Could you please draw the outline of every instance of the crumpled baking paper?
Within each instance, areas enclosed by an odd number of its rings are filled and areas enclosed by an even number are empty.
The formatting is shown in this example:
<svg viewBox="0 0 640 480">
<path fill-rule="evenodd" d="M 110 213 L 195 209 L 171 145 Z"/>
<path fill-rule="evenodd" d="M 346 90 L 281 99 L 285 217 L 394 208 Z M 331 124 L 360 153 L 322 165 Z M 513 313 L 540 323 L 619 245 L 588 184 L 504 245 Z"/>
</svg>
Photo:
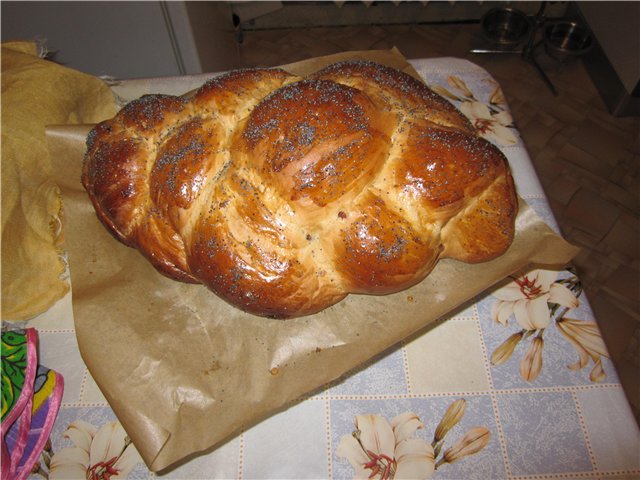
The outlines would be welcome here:
<svg viewBox="0 0 640 480">
<path fill-rule="evenodd" d="M 578 250 L 556 235 L 523 201 L 517 219 L 517 232 L 513 245 L 502 257 L 483 264 L 471 265 L 444 259 L 423 282 L 400 293 L 384 296 L 354 295 L 315 315 L 286 321 L 261 318 L 242 312 L 221 300 L 203 286 L 184 284 L 162 277 L 138 252 L 117 242 L 99 222 L 79 179 L 86 135 L 91 126 L 49 128 L 48 134 L 56 175 L 64 200 L 66 243 L 70 264 L 75 324 L 80 350 L 89 370 L 152 472 L 169 468 L 219 444 L 306 395 L 322 387 L 434 322 L 516 271 L 533 264 L 565 265 Z M 408 71 L 412 68 L 397 51 L 349 53 L 283 67 L 300 75 L 346 57 L 371 59 Z M 178 77 L 171 88 L 181 85 Z"/>
</svg>

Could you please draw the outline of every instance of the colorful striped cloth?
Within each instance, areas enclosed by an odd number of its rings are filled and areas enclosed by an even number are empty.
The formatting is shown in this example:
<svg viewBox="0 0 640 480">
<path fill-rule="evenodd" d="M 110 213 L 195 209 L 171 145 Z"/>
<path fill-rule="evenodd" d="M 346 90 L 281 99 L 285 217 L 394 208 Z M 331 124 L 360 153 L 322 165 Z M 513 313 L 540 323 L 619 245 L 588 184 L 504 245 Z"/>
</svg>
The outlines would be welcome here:
<svg viewBox="0 0 640 480">
<path fill-rule="evenodd" d="M 27 477 L 38 460 L 48 439 L 60 406 L 64 385 L 63 378 L 59 373 L 38 364 L 37 346 L 38 340 L 37 331 L 32 328 L 22 329 L 4 325 L 1 333 L 2 391 L 2 411 L 1 424 L 2 440 L 1 451 L 2 466 L 1 479 L 23 479 Z"/>
</svg>

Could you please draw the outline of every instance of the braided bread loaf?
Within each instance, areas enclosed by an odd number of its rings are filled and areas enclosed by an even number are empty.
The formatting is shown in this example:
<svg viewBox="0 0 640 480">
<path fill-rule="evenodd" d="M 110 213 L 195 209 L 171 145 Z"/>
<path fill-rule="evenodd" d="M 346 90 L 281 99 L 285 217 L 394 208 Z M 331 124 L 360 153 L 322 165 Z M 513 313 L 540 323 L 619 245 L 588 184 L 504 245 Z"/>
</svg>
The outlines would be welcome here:
<svg viewBox="0 0 640 480">
<path fill-rule="evenodd" d="M 353 61 L 334 64 L 304 79 L 278 69 L 253 69 L 233 71 L 208 81 L 190 98 L 149 94 L 126 105 L 115 117 L 96 126 L 89 134 L 81 178 L 100 220 L 119 241 L 138 250 L 164 275 L 183 282 L 203 283 L 226 301 L 248 312 L 278 319 L 315 313 L 342 300 L 348 293 L 385 294 L 400 291 L 426 278 L 440 257 L 480 263 L 503 254 L 513 239 L 517 201 L 507 161 L 499 149 L 475 134 L 470 122 L 449 103 L 414 78 L 399 71 L 371 62 Z"/>
</svg>

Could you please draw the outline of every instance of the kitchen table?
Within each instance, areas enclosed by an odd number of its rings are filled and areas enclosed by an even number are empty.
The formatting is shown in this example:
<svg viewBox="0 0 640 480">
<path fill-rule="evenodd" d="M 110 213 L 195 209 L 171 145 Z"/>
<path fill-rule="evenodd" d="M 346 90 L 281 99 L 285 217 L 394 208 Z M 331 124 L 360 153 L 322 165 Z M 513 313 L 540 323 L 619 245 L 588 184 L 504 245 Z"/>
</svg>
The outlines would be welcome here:
<svg viewBox="0 0 640 480">
<path fill-rule="evenodd" d="M 118 471 L 129 478 L 205 479 L 214 478 L 351 478 L 357 475 L 392 476 L 418 467 L 425 477 L 466 479 L 511 478 L 638 478 L 640 474 L 640 434 L 577 274 L 569 267 L 558 270 L 536 269 L 515 276 L 499 288 L 489 290 L 388 351 L 383 352 L 343 378 L 299 398 L 293 405 L 240 432 L 212 450 L 196 454 L 164 472 L 150 472 L 124 434 L 114 413 L 83 362 L 77 345 L 70 293 L 39 317 L 19 326 L 36 329 L 39 338 L 39 362 L 64 376 L 64 395 L 44 456 L 40 460 L 40 471 L 29 478 L 40 478 L 54 464 L 52 478 L 65 473 L 83 471 L 99 474 Z M 558 233 L 558 227 L 499 86 L 485 70 L 468 61 L 454 58 L 409 60 L 428 85 L 459 107 L 488 139 L 500 147 L 509 160 L 520 197 Z M 127 93 L 134 96 L 168 89 L 162 78 L 130 81 Z M 209 76 L 187 77 L 180 88 L 194 88 Z"/>
</svg>

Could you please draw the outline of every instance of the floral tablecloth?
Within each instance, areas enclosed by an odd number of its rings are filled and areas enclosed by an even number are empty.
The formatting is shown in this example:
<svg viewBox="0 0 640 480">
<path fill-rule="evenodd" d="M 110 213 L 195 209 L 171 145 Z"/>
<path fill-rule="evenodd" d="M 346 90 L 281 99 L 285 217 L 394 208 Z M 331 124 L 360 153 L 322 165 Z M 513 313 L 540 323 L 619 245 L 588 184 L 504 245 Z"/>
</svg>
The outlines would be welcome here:
<svg viewBox="0 0 640 480">
<path fill-rule="evenodd" d="M 219 448 L 192 458 L 167 472 L 149 473 L 82 361 L 75 336 L 70 294 L 45 314 L 27 324 L 39 331 L 41 363 L 63 374 L 65 387 L 62 403 L 48 443 L 30 478 L 108 478 L 117 474 L 130 478 L 205 479 L 214 478 L 393 478 L 410 477 L 431 478 L 640 478 L 640 434 L 580 283 L 573 271 L 534 270 L 512 278 L 509 284 L 481 296 L 421 334 L 380 355 L 343 380 L 304 397 L 289 408 L 240 433 Z M 510 162 L 519 194 L 553 229 L 558 229 L 528 155 L 516 129 L 499 86 L 487 72 L 470 62 L 446 58 L 410 61 L 428 85 L 457 105 L 489 140 L 500 146 Z M 203 78 L 193 77 L 195 87 Z"/>
</svg>

